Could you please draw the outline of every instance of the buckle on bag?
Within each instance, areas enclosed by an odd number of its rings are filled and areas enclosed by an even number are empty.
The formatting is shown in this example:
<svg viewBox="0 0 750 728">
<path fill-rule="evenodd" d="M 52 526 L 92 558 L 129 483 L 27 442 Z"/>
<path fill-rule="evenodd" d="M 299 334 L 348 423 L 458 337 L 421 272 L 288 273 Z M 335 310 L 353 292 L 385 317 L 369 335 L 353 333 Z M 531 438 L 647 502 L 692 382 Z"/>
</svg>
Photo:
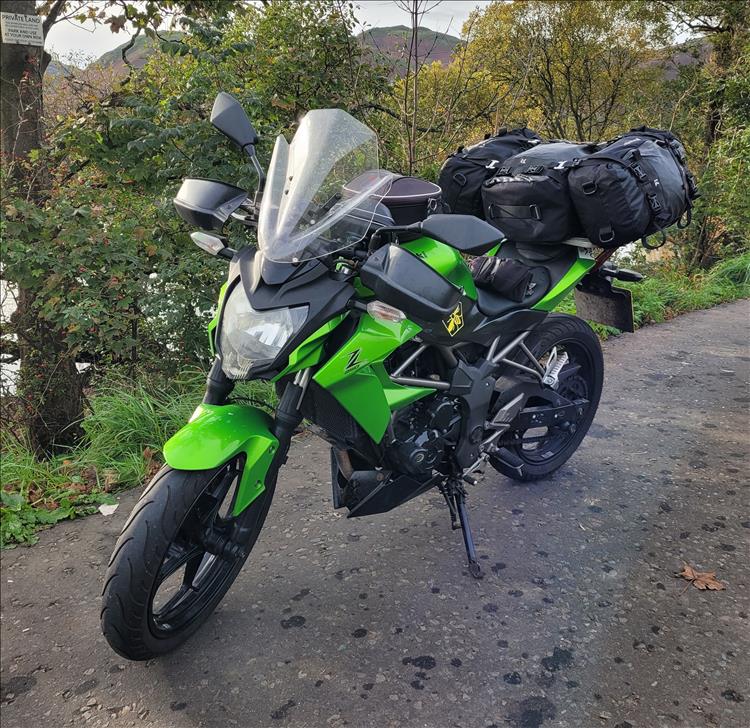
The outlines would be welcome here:
<svg viewBox="0 0 750 728">
<path fill-rule="evenodd" d="M 638 179 L 639 181 L 643 181 L 647 179 L 647 176 L 639 164 L 635 163 L 630 165 L 630 167 Z"/>
<path fill-rule="evenodd" d="M 465 175 L 459 172 L 455 172 L 453 176 L 453 180 L 459 184 L 462 188 L 466 183 L 466 179 Z"/>
<path fill-rule="evenodd" d="M 606 244 L 610 243 L 615 239 L 615 234 L 611 226 L 609 226 L 600 229 L 599 234 L 599 242 Z"/>
<path fill-rule="evenodd" d="M 649 194 L 647 197 L 651 208 L 653 212 L 657 213 L 661 211 L 662 206 L 655 194 Z"/>
</svg>

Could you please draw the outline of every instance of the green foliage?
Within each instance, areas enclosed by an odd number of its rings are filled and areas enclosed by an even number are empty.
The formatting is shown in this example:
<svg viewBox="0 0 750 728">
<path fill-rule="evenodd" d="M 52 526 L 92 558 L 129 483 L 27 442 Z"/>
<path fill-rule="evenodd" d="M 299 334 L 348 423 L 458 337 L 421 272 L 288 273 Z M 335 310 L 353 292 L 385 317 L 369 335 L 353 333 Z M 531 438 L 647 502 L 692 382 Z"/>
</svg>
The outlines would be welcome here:
<svg viewBox="0 0 750 728">
<path fill-rule="evenodd" d="M 0 542 L 3 546 L 36 542 L 35 531 L 58 521 L 94 512 L 99 503 L 116 503 L 110 492 L 143 484 L 160 465 L 162 444 L 187 422 L 205 390 L 205 372 L 192 368 L 169 380 L 141 379 L 133 382 L 120 375 L 111 375 L 99 384 L 90 401 L 90 409 L 83 423 L 84 438 L 77 447 L 64 454 L 40 461 L 29 448 L 8 436 L 3 437 L 0 467 L 0 490 L 2 498 Z M 277 398 L 272 386 L 265 382 L 238 383 L 234 397 L 239 401 L 247 401 L 273 409 Z"/>
<path fill-rule="evenodd" d="M 722 261 L 709 270 L 691 274 L 677 268 L 673 264 L 650 266 L 650 271 L 641 283 L 628 283 L 618 282 L 617 286 L 630 289 L 633 297 L 634 320 L 636 328 L 655 323 L 661 323 L 683 313 L 709 308 L 719 304 L 750 297 L 750 252 Z M 617 329 L 589 322 L 602 340 L 620 333 Z M 571 295 L 556 310 L 568 313 L 575 313 L 575 303 Z"/>
<path fill-rule="evenodd" d="M 684 312 L 708 308 L 721 303 L 741 298 L 750 297 L 750 251 L 735 258 L 724 260 L 707 272 L 700 272 L 687 277 L 674 270 L 664 270 L 659 274 L 648 278 L 641 283 L 627 285 L 633 292 L 635 321 L 637 326 L 662 322 Z"/>
<path fill-rule="evenodd" d="M 128 373 L 145 370 L 168 374 L 206 361 L 205 331 L 226 266 L 194 247 L 170 202 L 184 177 L 213 177 L 252 189 L 254 180 L 250 165 L 206 122 L 216 93 L 228 90 L 240 100 L 263 137 L 259 152 L 266 162 L 275 134 L 293 129 L 302 110 L 323 106 L 354 106 L 361 94 L 368 94 L 382 81 L 375 70 L 361 63 L 361 49 L 353 39 L 354 20 L 349 7 L 318 1 L 306 3 L 273 2 L 266 9 L 249 8 L 246 15 L 219 18 L 212 24 L 193 24 L 183 41 L 173 39 L 116 93 L 56 127 L 47 148 L 35 162 L 49 165 L 52 181 L 42 204 L 28 202 L 23 189 L 5 188 L 1 208 L 4 231 L 2 243 L 3 279 L 34 292 L 34 315 L 62 330 L 69 352 L 95 364 L 97 372 L 123 366 Z M 234 229 L 235 245 L 253 244 L 244 231 Z"/>
<path fill-rule="evenodd" d="M 35 532 L 63 520 L 93 513 L 100 503 L 112 504 L 116 502 L 112 495 L 101 490 L 90 490 L 84 484 L 82 474 L 73 472 L 71 462 L 63 457 L 40 462 L 29 449 L 15 443 L 8 447 L 3 447 L 1 475 L 3 488 L 0 492 L 0 548 L 11 547 L 18 543 L 33 544 L 39 539 Z"/>
</svg>

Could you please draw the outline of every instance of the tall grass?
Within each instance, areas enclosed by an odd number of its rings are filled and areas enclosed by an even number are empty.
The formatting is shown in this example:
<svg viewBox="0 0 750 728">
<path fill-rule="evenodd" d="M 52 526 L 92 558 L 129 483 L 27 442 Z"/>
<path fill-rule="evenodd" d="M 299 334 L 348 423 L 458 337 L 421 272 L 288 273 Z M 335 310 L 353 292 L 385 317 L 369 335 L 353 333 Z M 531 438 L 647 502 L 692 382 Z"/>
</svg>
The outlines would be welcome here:
<svg viewBox="0 0 750 728">
<path fill-rule="evenodd" d="M 205 375 L 200 372 L 187 372 L 179 381 L 160 386 L 141 381 L 131 382 L 119 377 L 110 378 L 98 388 L 91 400 L 91 410 L 82 423 L 85 435 L 81 454 L 100 471 L 115 472 L 118 484 L 131 485 L 140 481 L 145 474 L 148 462 L 153 457 L 158 457 L 163 443 L 186 422 L 200 401 L 205 384 Z"/>
<path fill-rule="evenodd" d="M 2 432 L 0 470 L 2 526 L 0 530 L 0 547 L 22 542 L 33 543 L 36 539 L 35 530 L 60 520 L 91 512 L 102 502 L 113 502 L 110 492 L 142 484 L 160 466 L 162 444 L 187 422 L 203 395 L 205 388 L 205 372 L 192 370 L 169 382 L 142 380 L 132 381 L 121 376 L 110 376 L 99 384 L 90 398 L 88 410 L 83 423 L 84 437 L 77 447 L 64 454 L 45 460 L 36 459 L 29 447 Z M 236 393 L 239 398 L 250 398 L 274 407 L 275 396 L 269 384 L 254 382 L 238 385 Z"/>
<path fill-rule="evenodd" d="M 707 272 L 686 276 L 681 272 L 673 270 L 659 270 L 638 284 L 623 284 L 632 290 L 635 322 L 637 328 L 649 323 L 660 323 L 684 312 L 709 308 L 720 303 L 750 297 L 750 250 L 736 257 L 720 262 Z"/>
</svg>

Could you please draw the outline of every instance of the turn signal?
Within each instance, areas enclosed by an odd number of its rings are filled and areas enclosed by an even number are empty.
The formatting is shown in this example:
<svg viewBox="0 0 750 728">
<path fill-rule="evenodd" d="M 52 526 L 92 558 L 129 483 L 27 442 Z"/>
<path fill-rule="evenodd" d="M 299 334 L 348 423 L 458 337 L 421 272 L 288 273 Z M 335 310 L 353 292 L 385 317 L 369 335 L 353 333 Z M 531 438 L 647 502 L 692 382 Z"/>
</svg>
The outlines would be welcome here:
<svg viewBox="0 0 750 728">
<path fill-rule="evenodd" d="M 373 301 L 367 304 L 367 312 L 374 318 L 386 321 L 397 323 L 406 320 L 406 314 L 401 310 L 379 301 Z"/>
</svg>

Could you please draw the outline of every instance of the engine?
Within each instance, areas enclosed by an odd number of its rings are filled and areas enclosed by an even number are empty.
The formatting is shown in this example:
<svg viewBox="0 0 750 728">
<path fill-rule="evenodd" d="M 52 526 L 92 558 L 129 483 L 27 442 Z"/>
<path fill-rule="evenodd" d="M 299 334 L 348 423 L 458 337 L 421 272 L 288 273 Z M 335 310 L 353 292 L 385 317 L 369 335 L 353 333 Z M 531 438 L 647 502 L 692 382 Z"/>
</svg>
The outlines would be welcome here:
<svg viewBox="0 0 750 728">
<path fill-rule="evenodd" d="M 413 475 L 429 475 L 433 469 L 439 469 L 446 447 L 454 445 L 459 435 L 462 420 L 459 405 L 455 399 L 445 396 L 437 396 L 427 401 L 419 401 L 399 413 L 393 425 L 393 440 L 387 451 L 387 459 L 390 467 L 396 471 Z"/>
</svg>

